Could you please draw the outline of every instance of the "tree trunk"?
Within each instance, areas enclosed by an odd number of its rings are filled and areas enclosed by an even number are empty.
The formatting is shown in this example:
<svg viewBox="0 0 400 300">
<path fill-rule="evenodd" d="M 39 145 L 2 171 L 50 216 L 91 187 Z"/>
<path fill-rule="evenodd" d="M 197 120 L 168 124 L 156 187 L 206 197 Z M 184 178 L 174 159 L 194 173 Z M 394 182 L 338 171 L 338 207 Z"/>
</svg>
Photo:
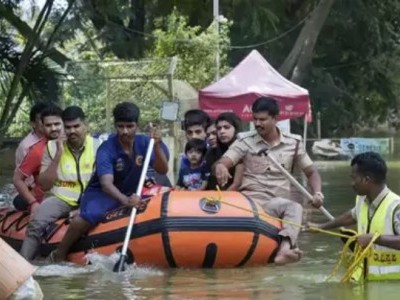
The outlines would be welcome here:
<svg viewBox="0 0 400 300">
<path fill-rule="evenodd" d="M 301 84 L 307 75 L 311 66 L 314 49 L 319 35 L 324 24 L 335 1 L 336 0 L 321 0 L 308 19 L 305 23 L 291 51 L 279 69 L 279 72 L 284 76 L 297 84 Z"/>
</svg>

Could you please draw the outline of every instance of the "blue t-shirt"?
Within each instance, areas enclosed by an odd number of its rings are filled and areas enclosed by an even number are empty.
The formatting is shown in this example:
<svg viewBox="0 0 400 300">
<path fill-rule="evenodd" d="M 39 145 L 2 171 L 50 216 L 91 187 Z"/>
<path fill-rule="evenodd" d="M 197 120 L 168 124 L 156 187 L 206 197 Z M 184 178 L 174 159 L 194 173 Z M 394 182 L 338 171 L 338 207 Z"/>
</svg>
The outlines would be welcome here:
<svg viewBox="0 0 400 300">
<path fill-rule="evenodd" d="M 102 192 L 101 186 L 99 178 L 104 175 L 109 174 L 114 176 L 114 184 L 120 192 L 128 196 L 136 193 L 137 188 L 150 139 L 148 136 L 142 135 L 136 135 L 133 146 L 132 157 L 131 159 L 123 150 L 118 140 L 118 136 L 114 134 L 109 137 L 99 148 L 96 155 L 95 171 L 84 193 L 83 197 L 90 197 L 91 192 L 95 192 L 97 195 L 100 191 L 104 196 L 109 198 L 109 196 Z M 155 155 L 153 150 L 149 166 L 152 166 L 154 161 Z M 164 149 L 166 145 L 162 144 Z"/>
<path fill-rule="evenodd" d="M 205 164 L 202 163 L 199 167 L 195 168 L 191 168 L 190 166 L 186 165 L 182 165 L 180 169 L 177 184 L 178 186 L 183 187 L 189 190 L 197 190 L 201 187 L 202 183 L 208 179 L 209 173 L 209 172 Z"/>
<path fill-rule="evenodd" d="M 185 153 L 181 153 L 179 169 L 179 172 L 182 168 L 183 169 L 190 167 L 190 162 Z M 208 150 L 210 146 L 206 140 L 207 144 L 207 148 Z M 202 163 L 202 164 L 205 163 L 204 159 Z"/>
</svg>

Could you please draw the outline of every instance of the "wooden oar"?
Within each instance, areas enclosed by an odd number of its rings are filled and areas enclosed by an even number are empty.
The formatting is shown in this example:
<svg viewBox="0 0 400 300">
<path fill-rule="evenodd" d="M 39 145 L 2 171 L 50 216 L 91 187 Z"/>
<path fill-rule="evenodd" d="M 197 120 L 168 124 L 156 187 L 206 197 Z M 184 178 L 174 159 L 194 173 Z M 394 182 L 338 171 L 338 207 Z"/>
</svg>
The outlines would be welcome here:
<svg viewBox="0 0 400 300">
<path fill-rule="evenodd" d="M 264 153 L 275 166 L 288 178 L 291 183 L 311 201 L 313 200 L 313 198 L 311 194 L 304 188 L 304 186 L 299 183 L 283 166 L 279 164 L 273 156 L 269 152 L 268 154 L 268 149 L 266 149 L 259 152 L 260 153 Z M 318 209 L 330 220 L 334 220 L 335 219 L 333 215 L 323 207 L 322 206 Z M 347 228 L 341 227 L 340 230 L 341 233 L 348 234 L 350 238 L 351 237 L 355 234 L 346 229 Z M 352 252 L 354 252 L 355 242 L 354 242 L 349 246 Z M 342 237 L 341 239 L 344 244 L 346 244 L 347 240 L 347 239 Z"/>
<path fill-rule="evenodd" d="M 303 195 L 307 197 L 309 201 L 313 201 L 313 197 L 304 187 L 304 186 L 299 183 L 283 166 L 278 163 L 271 153 L 268 152 L 268 149 L 260 151 L 260 152 L 265 154 L 272 163 L 285 175 L 288 179 Z M 322 205 L 319 209 L 328 219 L 333 220 L 334 216 L 327 211 Z"/>
<path fill-rule="evenodd" d="M 127 252 L 131 234 L 135 219 L 137 210 L 136 208 L 132 208 L 128 227 L 126 233 L 122 249 L 120 258 L 114 266 L 113 271 L 116 272 L 121 272 L 125 270 L 125 265 L 127 258 Z M 150 139 L 149 145 L 147 150 L 146 155 L 141 173 L 140 179 L 137 188 L 136 195 L 140 197 L 142 192 L 142 190 L 147 172 L 150 160 L 154 145 L 154 139 Z"/>
</svg>

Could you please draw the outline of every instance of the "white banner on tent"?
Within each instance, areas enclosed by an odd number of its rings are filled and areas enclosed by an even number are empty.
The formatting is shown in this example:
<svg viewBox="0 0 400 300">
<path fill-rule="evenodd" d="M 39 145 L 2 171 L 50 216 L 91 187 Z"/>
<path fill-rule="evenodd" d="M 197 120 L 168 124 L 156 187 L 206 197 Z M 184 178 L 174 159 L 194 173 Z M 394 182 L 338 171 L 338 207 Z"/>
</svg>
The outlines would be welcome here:
<svg viewBox="0 0 400 300">
<path fill-rule="evenodd" d="M 278 122 L 277 123 L 278 128 L 282 131 L 280 132 L 286 133 L 290 133 L 290 119 L 285 119 L 287 120 L 283 120 Z"/>
</svg>

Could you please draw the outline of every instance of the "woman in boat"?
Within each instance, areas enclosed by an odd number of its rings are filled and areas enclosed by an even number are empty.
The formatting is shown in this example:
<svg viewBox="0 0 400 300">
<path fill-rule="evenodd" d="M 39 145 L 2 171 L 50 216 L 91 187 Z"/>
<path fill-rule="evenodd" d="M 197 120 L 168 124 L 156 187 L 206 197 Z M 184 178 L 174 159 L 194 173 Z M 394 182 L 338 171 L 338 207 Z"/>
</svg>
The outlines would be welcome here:
<svg viewBox="0 0 400 300">
<path fill-rule="evenodd" d="M 237 134 L 240 132 L 240 118 L 235 114 L 231 112 L 226 112 L 220 114 L 215 121 L 217 133 L 217 147 L 209 149 L 206 155 L 205 160 L 208 167 L 211 171 L 213 164 L 219 160 L 229 147 L 236 139 Z M 231 177 L 227 184 L 219 188 L 222 190 L 234 191 L 239 188 L 241 182 L 241 178 L 243 173 L 243 164 L 239 163 L 239 164 L 229 170 Z M 216 177 L 211 173 L 208 181 L 207 190 L 213 190 L 217 189 L 217 181 Z"/>
</svg>

